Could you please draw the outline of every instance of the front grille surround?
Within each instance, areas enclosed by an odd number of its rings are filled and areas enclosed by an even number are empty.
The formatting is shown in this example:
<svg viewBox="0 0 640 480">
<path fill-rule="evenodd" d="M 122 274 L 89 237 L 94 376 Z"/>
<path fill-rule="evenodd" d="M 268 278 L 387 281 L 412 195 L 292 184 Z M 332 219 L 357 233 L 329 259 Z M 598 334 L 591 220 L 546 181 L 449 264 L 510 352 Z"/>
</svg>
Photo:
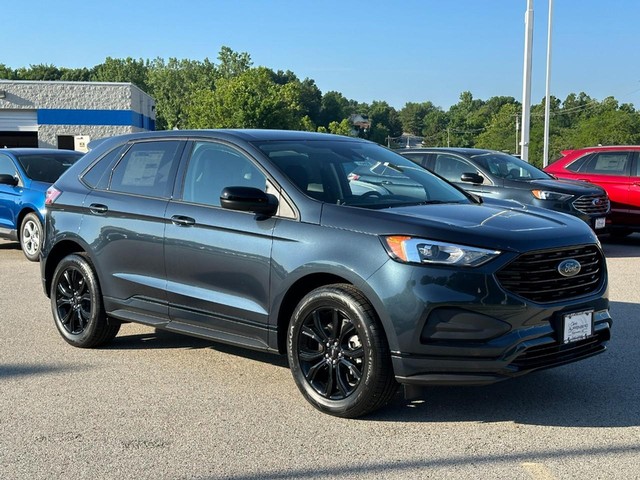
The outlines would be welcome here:
<svg viewBox="0 0 640 480">
<path fill-rule="evenodd" d="M 519 256 L 500 270 L 496 276 L 503 289 L 515 295 L 537 303 L 550 303 L 568 300 L 585 296 L 597 292 L 602 286 L 605 279 L 605 259 L 600 249 L 595 245 L 587 245 L 561 249 L 528 252 Z M 569 259 L 577 260 L 581 265 L 580 273 L 571 277 L 562 276 L 558 270 L 558 264 Z"/>
<path fill-rule="evenodd" d="M 609 198 L 605 193 L 600 195 L 585 195 L 579 197 L 572 203 L 575 209 L 585 214 L 592 215 L 606 215 L 610 210 L 610 202 Z"/>
</svg>

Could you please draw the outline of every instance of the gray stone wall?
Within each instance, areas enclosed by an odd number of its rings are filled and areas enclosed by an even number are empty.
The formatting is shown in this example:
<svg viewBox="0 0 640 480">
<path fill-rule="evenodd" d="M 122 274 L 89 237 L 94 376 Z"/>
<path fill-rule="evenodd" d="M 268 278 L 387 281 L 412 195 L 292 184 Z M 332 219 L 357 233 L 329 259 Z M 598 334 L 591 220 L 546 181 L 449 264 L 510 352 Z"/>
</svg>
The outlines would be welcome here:
<svg viewBox="0 0 640 480">
<path fill-rule="evenodd" d="M 128 126 L 110 126 L 80 125 L 40 125 L 38 131 L 38 147 L 43 148 L 58 148 L 58 135 L 84 135 L 89 136 L 91 140 L 122 134 L 133 133 L 143 130 L 139 128 Z"/>
<path fill-rule="evenodd" d="M 3 110 L 11 111 L 49 109 L 94 110 L 123 110 L 132 111 L 155 120 L 155 103 L 153 99 L 133 84 L 127 83 L 93 82 L 76 82 L 20 81 L 0 80 L 0 90 L 4 91 L 4 98 L 0 98 L 0 116 Z M 143 130 L 135 126 L 99 125 L 37 125 L 39 147 L 57 148 L 58 144 L 57 139 L 58 135 L 87 135 L 94 139 L 121 134 L 137 132 Z"/>
</svg>

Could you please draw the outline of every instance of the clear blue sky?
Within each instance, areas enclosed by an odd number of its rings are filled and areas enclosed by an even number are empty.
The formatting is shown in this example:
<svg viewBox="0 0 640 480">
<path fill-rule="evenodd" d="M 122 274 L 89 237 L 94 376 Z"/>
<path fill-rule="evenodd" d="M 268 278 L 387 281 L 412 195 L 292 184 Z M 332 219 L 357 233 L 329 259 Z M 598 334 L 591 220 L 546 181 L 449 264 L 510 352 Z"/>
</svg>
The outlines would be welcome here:
<svg viewBox="0 0 640 480">
<path fill-rule="evenodd" d="M 0 32 L 0 62 L 14 69 L 42 63 L 63 67 L 94 67 L 107 57 L 152 59 L 157 57 L 216 61 L 221 45 L 250 55 L 254 65 L 292 71 L 301 79 L 312 78 L 323 93 L 334 90 L 363 103 L 381 99 L 400 109 L 407 102 L 431 101 L 445 109 L 458 101 L 460 93 L 467 90 L 480 99 L 503 95 L 522 99 L 525 0 L 376 0 L 360 1 L 338 0 L 194 0 L 170 1 L 126 0 L 88 1 L 64 0 L 19 0 L 3 2 Z M 640 30 L 640 0 L 554 0 L 551 93 L 562 100 L 570 93 L 583 91 L 600 101 L 609 95 L 640 108 Z M 534 29 L 532 103 L 537 103 L 544 97 L 545 85 L 548 0 L 534 0 Z"/>
</svg>

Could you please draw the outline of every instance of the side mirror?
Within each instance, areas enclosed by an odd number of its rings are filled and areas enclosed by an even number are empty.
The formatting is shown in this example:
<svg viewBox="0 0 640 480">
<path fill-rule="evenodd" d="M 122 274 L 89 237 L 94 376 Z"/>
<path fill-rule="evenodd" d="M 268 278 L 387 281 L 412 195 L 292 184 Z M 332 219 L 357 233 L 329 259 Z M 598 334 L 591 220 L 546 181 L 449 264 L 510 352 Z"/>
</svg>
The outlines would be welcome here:
<svg viewBox="0 0 640 480">
<path fill-rule="evenodd" d="M 233 186 L 223 188 L 220 198 L 221 206 L 227 209 L 239 211 L 251 212 L 268 216 L 274 215 L 277 210 L 278 204 L 276 197 L 268 194 L 261 190 L 253 187 Z"/>
<path fill-rule="evenodd" d="M 476 173 L 463 173 L 461 176 L 461 181 L 476 184 L 482 184 L 484 181 L 484 177 Z"/>
<path fill-rule="evenodd" d="M 19 182 L 18 178 L 14 176 L 7 174 L 0 174 L 0 184 L 4 184 L 12 186 L 17 186 Z"/>
</svg>

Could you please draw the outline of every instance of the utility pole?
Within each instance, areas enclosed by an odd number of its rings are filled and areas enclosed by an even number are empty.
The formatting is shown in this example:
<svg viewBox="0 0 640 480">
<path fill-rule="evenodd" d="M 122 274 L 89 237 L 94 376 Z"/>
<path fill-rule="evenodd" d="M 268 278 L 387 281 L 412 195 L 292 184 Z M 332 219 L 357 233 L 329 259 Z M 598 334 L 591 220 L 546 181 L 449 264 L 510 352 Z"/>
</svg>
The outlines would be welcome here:
<svg viewBox="0 0 640 480">
<path fill-rule="evenodd" d="M 528 162 L 528 155 L 530 128 L 531 84 L 532 47 L 533 31 L 533 0 L 527 0 L 527 10 L 525 16 L 525 34 L 524 57 L 523 80 L 522 118 L 521 153 L 521 158 Z"/>
<path fill-rule="evenodd" d="M 548 34 L 547 43 L 546 76 L 545 112 L 544 131 L 543 163 L 543 167 L 548 166 L 549 156 L 549 134 L 550 112 L 550 87 L 551 65 L 551 50 L 552 28 L 553 0 L 548 0 Z"/>
<path fill-rule="evenodd" d="M 515 155 L 518 155 L 519 151 L 519 147 L 520 135 L 519 136 L 520 130 L 520 119 L 518 114 L 516 114 L 515 117 L 516 134 L 515 135 Z"/>
</svg>

